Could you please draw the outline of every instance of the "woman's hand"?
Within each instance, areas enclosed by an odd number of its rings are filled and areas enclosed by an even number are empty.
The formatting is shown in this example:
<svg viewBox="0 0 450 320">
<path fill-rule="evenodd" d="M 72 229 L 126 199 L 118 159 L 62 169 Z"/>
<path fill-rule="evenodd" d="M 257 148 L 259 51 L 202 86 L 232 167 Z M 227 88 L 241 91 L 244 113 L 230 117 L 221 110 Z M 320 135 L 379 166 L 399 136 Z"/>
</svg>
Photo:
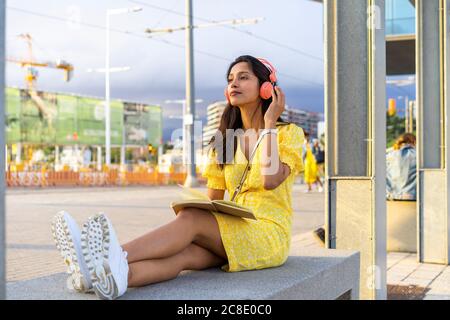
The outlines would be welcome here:
<svg viewBox="0 0 450 320">
<path fill-rule="evenodd" d="M 274 128 L 276 127 L 276 123 L 278 119 L 281 115 L 285 109 L 285 96 L 281 89 L 277 86 L 275 86 L 272 91 L 272 102 L 264 116 L 265 128 Z"/>
</svg>

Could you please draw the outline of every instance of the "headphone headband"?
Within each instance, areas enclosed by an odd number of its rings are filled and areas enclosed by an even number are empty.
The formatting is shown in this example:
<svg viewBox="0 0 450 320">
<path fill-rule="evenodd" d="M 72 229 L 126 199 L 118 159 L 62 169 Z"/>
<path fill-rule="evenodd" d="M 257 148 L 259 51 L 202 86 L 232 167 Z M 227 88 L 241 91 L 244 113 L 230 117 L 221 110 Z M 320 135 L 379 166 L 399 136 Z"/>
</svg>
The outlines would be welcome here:
<svg viewBox="0 0 450 320">
<path fill-rule="evenodd" d="M 266 67 L 270 72 L 270 78 L 272 82 L 276 82 L 277 80 L 276 74 L 276 70 L 274 66 L 267 60 L 263 58 L 257 58 L 260 62 L 266 66 Z"/>
<path fill-rule="evenodd" d="M 271 98 L 273 89 L 277 82 L 276 71 L 274 67 L 270 62 L 265 59 L 261 58 L 255 58 L 257 59 L 268 69 L 270 73 L 269 77 L 270 81 L 267 81 L 261 84 L 260 91 L 260 96 L 261 98 L 266 100 Z M 225 89 L 224 94 L 227 99 L 228 103 L 230 103 L 231 105 L 230 98 L 228 92 L 228 85 Z"/>
</svg>

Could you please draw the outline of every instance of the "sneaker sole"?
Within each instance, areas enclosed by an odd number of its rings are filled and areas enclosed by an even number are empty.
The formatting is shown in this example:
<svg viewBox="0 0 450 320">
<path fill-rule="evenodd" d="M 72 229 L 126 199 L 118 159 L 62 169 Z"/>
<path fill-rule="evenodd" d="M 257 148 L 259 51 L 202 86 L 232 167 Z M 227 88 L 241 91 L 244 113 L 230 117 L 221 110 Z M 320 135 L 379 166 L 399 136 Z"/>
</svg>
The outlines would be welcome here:
<svg viewBox="0 0 450 320">
<path fill-rule="evenodd" d="M 118 297 L 118 287 L 111 272 L 108 260 L 108 251 L 110 242 L 108 222 L 103 215 L 98 215 L 88 219 L 88 220 L 83 226 L 81 240 L 83 255 L 89 270 L 94 291 L 99 298 L 105 300 L 112 300 Z"/>
<path fill-rule="evenodd" d="M 86 293 L 90 290 L 86 280 L 81 272 L 74 244 L 71 233 L 63 212 L 59 212 L 53 219 L 51 227 L 52 231 L 52 235 L 57 247 L 61 254 L 67 267 L 67 273 L 69 273 L 69 277 L 67 280 L 67 286 L 79 292 Z"/>
</svg>

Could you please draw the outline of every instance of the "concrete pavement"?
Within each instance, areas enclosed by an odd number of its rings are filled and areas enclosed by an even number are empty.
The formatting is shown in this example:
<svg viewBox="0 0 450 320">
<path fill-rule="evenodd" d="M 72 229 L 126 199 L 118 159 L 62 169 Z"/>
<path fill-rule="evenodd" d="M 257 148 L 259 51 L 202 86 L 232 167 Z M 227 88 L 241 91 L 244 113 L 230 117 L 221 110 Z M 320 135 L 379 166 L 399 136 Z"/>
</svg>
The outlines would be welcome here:
<svg viewBox="0 0 450 320">
<path fill-rule="evenodd" d="M 113 222 L 121 242 L 126 242 L 173 219 L 175 215 L 168 204 L 177 198 L 178 186 L 162 186 L 159 187 L 93 188 L 46 189 L 8 189 L 6 195 L 7 229 L 7 281 L 12 282 L 33 279 L 65 271 L 65 267 L 51 237 L 50 220 L 57 211 L 65 210 L 71 213 L 80 225 L 91 215 L 101 211 L 106 212 Z M 415 255 L 404 253 L 390 253 L 388 257 L 388 284 L 405 286 L 412 285 L 426 287 L 428 291 L 425 299 L 450 299 L 450 266 L 420 264 L 415 261 Z M 299 248 L 320 247 L 319 243 L 312 237 L 311 231 L 323 224 L 324 194 L 316 192 L 306 193 L 304 185 L 294 185 L 294 214 L 292 248 L 293 253 Z"/>
<path fill-rule="evenodd" d="M 6 196 L 7 230 L 7 281 L 14 281 L 30 279 L 64 271 L 65 268 L 51 236 L 50 227 L 51 218 L 60 210 L 67 210 L 80 225 L 90 216 L 100 211 L 105 212 L 113 222 L 122 243 L 126 242 L 172 220 L 175 216 L 168 203 L 177 199 L 178 186 L 162 186 L 160 187 L 90 188 L 51 189 L 8 189 Z M 293 225 L 293 234 L 301 234 L 323 224 L 323 196 L 317 193 L 304 194 L 301 187 L 296 186 L 294 192 L 294 205 L 295 217 Z"/>
</svg>

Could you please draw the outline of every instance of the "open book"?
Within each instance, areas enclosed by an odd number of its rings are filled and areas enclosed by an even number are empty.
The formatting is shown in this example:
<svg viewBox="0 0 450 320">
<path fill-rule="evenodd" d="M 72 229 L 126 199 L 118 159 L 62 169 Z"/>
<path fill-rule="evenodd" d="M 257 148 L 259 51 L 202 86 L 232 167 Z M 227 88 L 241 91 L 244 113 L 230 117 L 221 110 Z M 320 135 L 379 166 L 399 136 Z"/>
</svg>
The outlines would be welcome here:
<svg viewBox="0 0 450 320">
<path fill-rule="evenodd" d="M 253 213 L 250 209 L 240 205 L 234 202 L 226 200 L 212 200 L 205 194 L 199 191 L 179 185 L 183 189 L 180 193 L 182 200 L 172 202 L 171 206 L 176 215 L 181 210 L 189 207 L 203 209 L 231 215 L 243 218 L 257 220 Z"/>
</svg>

